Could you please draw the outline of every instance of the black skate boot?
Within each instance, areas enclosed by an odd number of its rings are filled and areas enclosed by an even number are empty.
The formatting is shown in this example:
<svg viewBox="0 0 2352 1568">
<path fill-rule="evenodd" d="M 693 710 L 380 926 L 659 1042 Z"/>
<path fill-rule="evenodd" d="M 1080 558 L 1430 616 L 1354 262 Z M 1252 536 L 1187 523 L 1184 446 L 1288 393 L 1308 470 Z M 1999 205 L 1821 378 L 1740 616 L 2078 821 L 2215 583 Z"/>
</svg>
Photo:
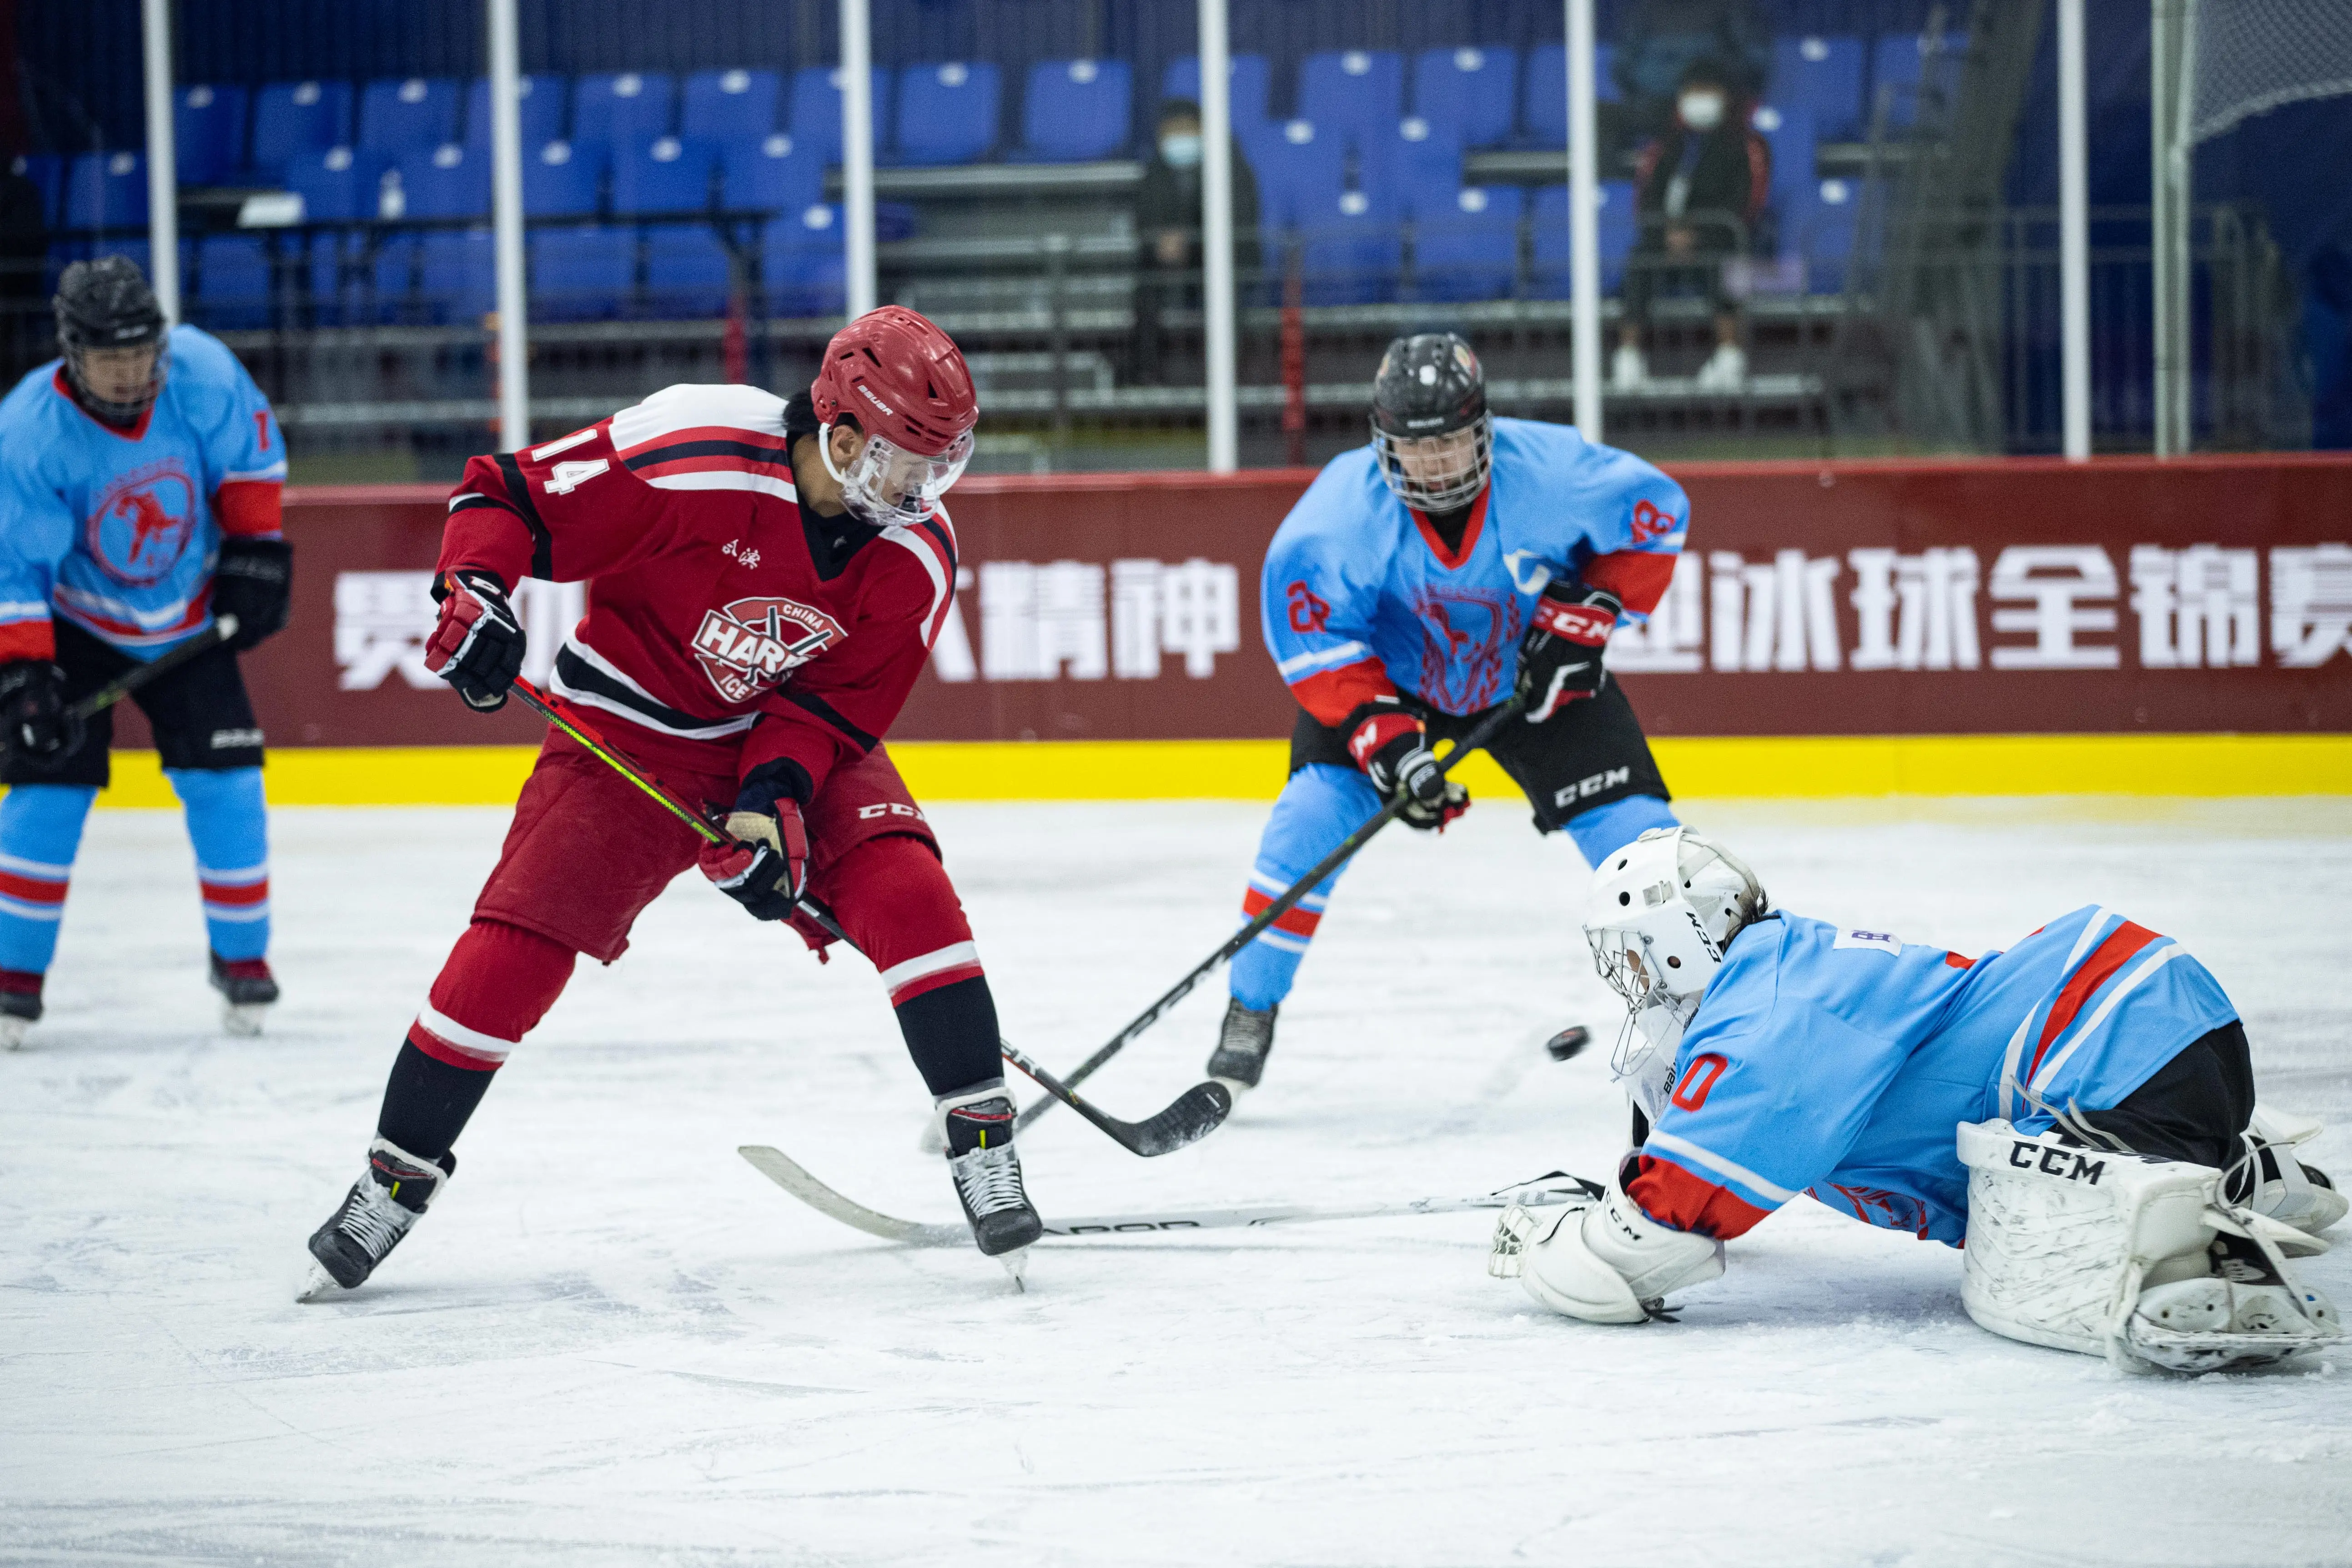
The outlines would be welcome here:
<svg viewBox="0 0 2352 1568">
<path fill-rule="evenodd" d="M 19 1048 L 29 1027 L 43 1016 L 42 990 L 45 975 L 37 973 L 0 970 L 0 1048 L 14 1050 Z"/>
<path fill-rule="evenodd" d="M 1020 1278 L 1020 1252 L 1043 1234 L 1042 1221 L 1024 1191 L 1019 1159 L 1013 1142 L 1013 1102 L 1000 1079 L 941 1099 L 938 1108 L 946 1156 L 961 1203 L 981 1252 L 1003 1261 L 1017 1281 Z"/>
<path fill-rule="evenodd" d="M 266 1009 L 279 999 L 279 991 L 266 959 L 227 961 L 216 952 L 210 954 L 209 984 L 225 997 L 223 1026 L 230 1033 L 244 1036 L 258 1036 Z"/>
<path fill-rule="evenodd" d="M 1219 1044 L 1207 1063 L 1206 1075 L 1225 1083 L 1235 1094 L 1258 1086 L 1272 1044 L 1278 1005 L 1262 1011 L 1251 1010 L 1234 998 L 1223 1019 Z"/>
<path fill-rule="evenodd" d="M 434 1163 L 423 1162 L 380 1137 L 370 1144 L 368 1169 L 352 1188 L 334 1215 L 312 1235 L 307 1245 L 317 1264 L 298 1300 L 311 1300 L 337 1287 L 349 1291 L 362 1284 L 424 1213 L 455 1169 L 455 1153 L 446 1153 Z"/>
</svg>

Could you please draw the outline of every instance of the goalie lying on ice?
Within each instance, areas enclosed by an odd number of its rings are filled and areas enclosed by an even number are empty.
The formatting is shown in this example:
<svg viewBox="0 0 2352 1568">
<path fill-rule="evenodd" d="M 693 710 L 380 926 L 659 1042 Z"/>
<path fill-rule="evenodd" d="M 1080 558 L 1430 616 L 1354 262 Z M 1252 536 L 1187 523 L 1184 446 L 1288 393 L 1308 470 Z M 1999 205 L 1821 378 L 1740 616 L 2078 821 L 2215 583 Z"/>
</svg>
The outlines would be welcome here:
<svg viewBox="0 0 2352 1568">
<path fill-rule="evenodd" d="M 2286 1258 L 2326 1250 L 2316 1235 L 2346 1214 L 2347 1201 L 2294 1150 L 2315 1128 L 2290 1131 L 2256 1113 L 2247 1040 L 2227 995 L 2180 945 L 2100 907 L 2054 919 L 2010 950 L 1976 958 L 1772 910 L 1751 870 L 1689 828 L 1646 832 L 1598 869 L 1586 931 L 1599 968 L 1632 1013 L 1615 1066 L 1639 1105 L 1636 1147 L 1603 1194 L 1561 1209 L 1507 1209 L 1497 1227 L 1489 1268 L 1558 1311 L 1596 1322 L 1641 1322 L 1674 1291 L 1723 1273 L 1723 1246 L 1801 1192 L 1872 1224 L 1965 1247 L 1963 1304 L 1980 1326 L 2014 1339 L 2180 1370 L 2263 1363 L 2339 1337 L 2337 1314 L 2319 1292 L 2296 1283 Z"/>
</svg>

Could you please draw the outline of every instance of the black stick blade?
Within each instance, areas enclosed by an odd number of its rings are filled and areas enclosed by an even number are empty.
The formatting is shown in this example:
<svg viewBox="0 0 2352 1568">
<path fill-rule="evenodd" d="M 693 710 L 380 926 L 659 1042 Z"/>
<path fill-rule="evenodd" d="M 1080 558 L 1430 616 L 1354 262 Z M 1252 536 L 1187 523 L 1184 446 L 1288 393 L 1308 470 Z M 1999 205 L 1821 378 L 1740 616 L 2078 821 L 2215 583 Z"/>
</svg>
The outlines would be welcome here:
<svg viewBox="0 0 2352 1568">
<path fill-rule="evenodd" d="M 1131 1135 L 1119 1140 L 1133 1152 L 1143 1157 L 1156 1157 L 1190 1145 L 1216 1130 L 1229 1115 L 1234 1104 L 1229 1089 L 1216 1080 L 1206 1080 L 1187 1090 L 1167 1108 L 1143 1121 L 1127 1125 Z"/>
</svg>

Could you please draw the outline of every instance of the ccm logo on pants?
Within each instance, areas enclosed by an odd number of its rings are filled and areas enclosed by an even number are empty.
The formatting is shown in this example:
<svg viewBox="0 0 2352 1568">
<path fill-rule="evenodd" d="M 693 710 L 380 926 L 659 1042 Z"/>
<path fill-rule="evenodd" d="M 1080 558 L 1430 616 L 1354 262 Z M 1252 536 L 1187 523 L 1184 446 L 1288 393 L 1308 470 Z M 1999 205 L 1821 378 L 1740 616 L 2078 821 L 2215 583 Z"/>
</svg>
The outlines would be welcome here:
<svg viewBox="0 0 2352 1568">
<path fill-rule="evenodd" d="M 1612 769 L 1588 776 L 1556 792 L 1555 805 L 1565 806 L 1576 799 L 1589 797 L 1609 789 L 1630 782 L 1631 770 L 1630 766 Z"/>
<path fill-rule="evenodd" d="M 861 806 L 856 811 L 858 820 L 870 820 L 887 816 L 898 816 L 927 821 L 920 810 L 905 803 L 888 802 Z"/>
</svg>

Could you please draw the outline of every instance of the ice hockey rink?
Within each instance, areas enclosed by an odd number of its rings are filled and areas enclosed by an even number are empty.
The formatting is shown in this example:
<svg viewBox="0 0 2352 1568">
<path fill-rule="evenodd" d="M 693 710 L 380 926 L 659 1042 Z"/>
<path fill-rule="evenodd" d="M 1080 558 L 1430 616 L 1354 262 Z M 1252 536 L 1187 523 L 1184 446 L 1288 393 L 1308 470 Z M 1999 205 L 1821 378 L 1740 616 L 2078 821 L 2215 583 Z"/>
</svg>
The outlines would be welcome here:
<svg viewBox="0 0 2352 1568">
<path fill-rule="evenodd" d="M 956 1215 L 940 1162 L 916 1148 L 928 1103 L 864 961 L 816 962 L 688 877 L 651 909 L 618 966 L 587 968 L 507 1069 L 461 1143 L 458 1178 L 373 1284 L 340 1302 L 296 1305 L 305 1239 L 357 1172 L 392 1052 L 464 916 L 506 820 L 494 811 L 283 809 L 274 818 L 278 969 L 288 998 L 257 1041 L 216 1031 L 188 852 L 173 815 L 105 811 L 92 817 L 42 1023 L 0 1079 L 0 1561 L 49 1563 L 2311 1563 L 2352 1562 L 2352 1354 L 2260 1373 L 2165 1379 L 1990 1337 L 1963 1316 L 1956 1252 L 1854 1224 L 1803 1198 L 1731 1247 L 1727 1277 L 1688 1292 L 1679 1322 L 1600 1329 L 1552 1316 L 1484 1272 L 1486 1213 L 1035 1247 L 1024 1295 L 974 1252 L 896 1249 L 807 1210 L 737 1159 L 738 1143 L 774 1142 L 855 1198 L 922 1220 Z M 1568 842 L 1535 840 L 1517 804 L 1488 800 L 1441 841 L 1390 833 L 1349 874 L 1284 1020 L 1265 1084 L 1204 1144 L 1145 1163 L 1058 1110 L 1024 1139 L 1031 1190 L 1045 1212 L 1472 1194 L 1559 1167 L 1605 1177 L 1625 1131 L 1605 1062 L 1619 1005 L 1591 976 L 1576 921 L 1586 873 Z M 2266 1103 L 2328 1120 L 2313 1163 L 2352 1168 L 2352 802 L 1683 803 L 1753 863 L 1782 906 L 1979 953 L 2095 900 L 2185 941 L 2241 1005 Z M 934 813 L 1013 1037 L 1050 1064 L 1073 1064 L 1230 931 L 1261 807 L 1126 804 L 939 807 Z M 1198 1077 L 1223 1000 L 1214 984 L 1089 1084 L 1111 1110 L 1139 1117 Z M 1581 1058 L 1554 1065 L 1540 1041 L 1571 1021 L 1600 1037 Z M 2352 1302 L 2352 1251 L 2305 1266 L 2337 1302 Z"/>
</svg>

